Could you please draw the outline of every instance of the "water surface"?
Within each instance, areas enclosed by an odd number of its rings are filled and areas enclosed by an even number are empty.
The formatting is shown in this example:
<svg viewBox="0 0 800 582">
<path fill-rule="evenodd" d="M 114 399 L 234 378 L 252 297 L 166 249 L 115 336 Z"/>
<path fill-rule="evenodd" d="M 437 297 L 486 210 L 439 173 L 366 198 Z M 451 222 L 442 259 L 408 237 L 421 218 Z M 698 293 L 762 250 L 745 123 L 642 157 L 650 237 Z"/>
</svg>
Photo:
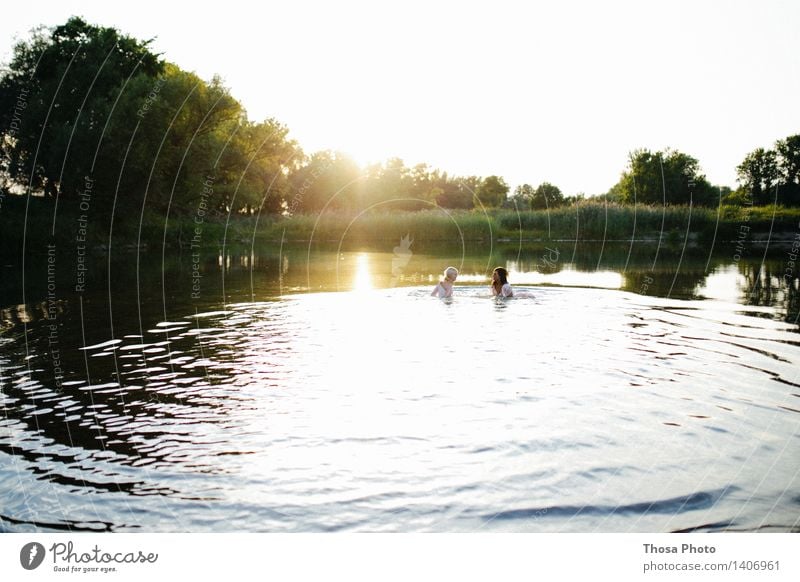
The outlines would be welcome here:
<svg viewBox="0 0 800 582">
<path fill-rule="evenodd" d="M 134 531 L 654 531 L 796 528 L 800 517 L 800 377 L 800 339 L 795 312 L 796 284 L 767 274 L 780 270 L 780 256 L 770 263 L 723 260 L 674 262 L 582 263 L 574 256 L 547 263 L 544 249 L 504 257 L 388 252 L 280 251 L 276 254 L 205 256 L 199 296 L 192 296 L 192 258 L 183 256 L 166 265 L 151 256 L 140 262 L 98 263 L 86 293 L 67 293 L 71 270 L 61 265 L 56 298 L 30 274 L 23 303 L 6 302 L 0 355 L 0 528 L 9 531 L 92 530 Z M 533 296 L 503 301 L 488 296 L 486 264 L 508 265 L 516 288 Z M 429 298 L 436 271 L 455 263 L 463 274 L 452 301 Z M 12 299 L 24 289 L 11 285 L 5 295 Z"/>
</svg>

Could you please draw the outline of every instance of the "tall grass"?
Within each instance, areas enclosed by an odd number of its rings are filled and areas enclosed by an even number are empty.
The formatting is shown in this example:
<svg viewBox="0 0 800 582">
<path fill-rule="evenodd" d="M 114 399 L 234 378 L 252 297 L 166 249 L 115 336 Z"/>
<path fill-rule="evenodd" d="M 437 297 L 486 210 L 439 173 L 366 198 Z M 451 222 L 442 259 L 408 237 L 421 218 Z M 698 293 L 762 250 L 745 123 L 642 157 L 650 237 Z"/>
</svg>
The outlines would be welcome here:
<svg viewBox="0 0 800 582">
<path fill-rule="evenodd" d="M 537 241 L 562 240 L 658 240 L 679 243 L 688 235 L 691 241 L 736 240 L 744 236 L 763 238 L 771 232 L 773 237 L 793 238 L 800 228 L 800 209 L 775 206 L 749 207 L 628 206 L 587 201 L 574 206 L 535 211 L 527 210 L 451 211 L 443 209 L 356 213 L 333 212 L 282 217 L 270 215 L 252 216 L 207 216 L 201 226 L 200 245 L 248 244 L 252 242 L 303 241 L 357 243 L 396 242 L 407 236 L 414 239 L 417 250 L 425 244 L 459 244 L 463 241 L 479 244 L 498 239 Z M 87 244 L 95 249 L 109 244 L 192 245 L 197 226 L 194 215 L 172 214 L 168 219 L 149 209 L 141 220 L 138 214 L 118 210 L 111 225 L 109 208 L 92 204 Z M 21 253 L 24 226 L 28 248 L 37 248 L 52 240 L 74 247 L 79 214 L 75 204 L 59 204 L 55 232 L 52 232 L 54 205 L 52 200 L 7 196 L 0 211 L 0 235 L 4 252 Z M 113 226 L 114 242 L 108 239 Z"/>
<path fill-rule="evenodd" d="M 618 240 L 643 239 L 664 237 L 682 240 L 687 233 L 696 239 L 707 240 L 716 237 L 730 238 L 736 237 L 740 227 L 748 226 L 750 232 L 769 232 L 770 228 L 777 232 L 797 229 L 800 218 L 800 208 L 790 208 L 770 206 L 760 207 L 724 207 L 716 208 L 680 206 L 634 206 L 589 202 L 578 205 L 538 211 L 501 211 L 497 217 L 500 236 L 537 239 Z"/>
<path fill-rule="evenodd" d="M 800 220 L 800 208 L 766 207 L 724 207 L 716 208 L 680 206 L 631 206 L 609 203 L 585 202 L 574 206 L 535 211 L 491 210 L 487 212 L 434 210 L 356 214 L 328 213 L 321 215 L 301 215 L 275 220 L 258 229 L 258 237 L 268 239 L 335 241 L 391 241 L 409 235 L 417 242 L 472 241 L 484 241 L 501 238 L 531 240 L 652 240 L 659 239 L 678 243 L 688 236 L 693 240 L 735 239 L 744 226 L 749 234 L 796 231 Z"/>
<path fill-rule="evenodd" d="M 397 241 L 406 235 L 418 242 L 443 242 L 463 240 L 475 241 L 488 240 L 496 236 L 496 221 L 494 216 L 465 211 L 424 210 L 415 212 L 367 213 L 362 214 L 328 213 L 321 215 L 298 215 L 276 221 L 259 230 L 259 237 L 274 239 L 283 238 L 288 241 L 309 240 L 332 242 L 369 241 Z"/>
<path fill-rule="evenodd" d="M 634 238 L 649 238 L 672 232 L 685 233 L 688 225 L 694 233 L 712 232 L 717 213 L 711 209 L 682 206 L 667 207 L 627 206 L 612 204 L 585 203 L 576 206 L 529 212 L 504 212 L 498 218 L 501 235 L 528 238 L 627 240 Z"/>
</svg>

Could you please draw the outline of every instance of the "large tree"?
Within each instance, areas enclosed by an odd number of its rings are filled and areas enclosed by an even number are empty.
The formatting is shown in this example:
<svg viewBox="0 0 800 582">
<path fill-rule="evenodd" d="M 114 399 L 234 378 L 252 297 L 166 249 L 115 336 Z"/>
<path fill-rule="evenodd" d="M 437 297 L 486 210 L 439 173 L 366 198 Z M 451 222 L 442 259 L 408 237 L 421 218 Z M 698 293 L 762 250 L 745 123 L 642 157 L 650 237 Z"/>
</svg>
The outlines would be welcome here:
<svg viewBox="0 0 800 582">
<path fill-rule="evenodd" d="M 233 190 L 247 164 L 247 143 L 248 124 L 241 105 L 231 97 L 218 79 L 206 83 L 192 73 L 188 73 L 171 64 L 166 64 L 161 78 L 154 79 L 146 75 L 138 75 L 129 82 L 119 99 L 115 113 L 108 119 L 108 126 L 99 155 L 98 180 L 104 190 L 118 197 L 118 204 L 140 206 L 144 203 L 162 210 L 196 210 L 206 180 L 214 183 L 210 190 L 215 194 L 202 202 L 216 206 L 232 197 L 220 198 L 222 193 Z"/>
<path fill-rule="evenodd" d="M 753 204 L 766 204 L 773 201 L 776 187 L 779 183 L 780 175 L 776 151 L 758 148 L 746 156 L 744 160 L 736 168 L 739 181 L 745 193 L 749 195 Z"/>
<path fill-rule="evenodd" d="M 564 197 L 560 189 L 556 186 L 548 182 L 543 182 L 535 190 L 531 199 L 531 208 L 538 209 L 559 207 L 564 204 Z"/>
<path fill-rule="evenodd" d="M 449 209 L 471 209 L 475 206 L 476 194 L 482 180 L 478 177 L 474 176 L 461 177 L 455 176 L 450 176 L 445 172 L 434 176 L 435 201 L 439 206 Z"/>
<path fill-rule="evenodd" d="M 85 176 L 91 176 L 94 182 L 92 207 L 113 203 L 119 212 L 140 211 L 148 207 L 177 213 L 281 211 L 289 194 L 288 174 L 298 166 L 303 154 L 295 142 L 288 137 L 288 129 L 273 119 L 257 122 L 249 121 L 244 109 L 217 77 L 207 82 L 173 64 L 162 62 L 148 48 L 148 43 L 131 39 L 115 30 L 90 25 L 73 17 L 65 25 L 36 32 L 30 41 L 17 44 L 13 60 L 0 77 L 0 113 L 4 114 L 1 139 L 4 156 L 0 171 L 4 180 L 52 195 L 70 195 L 85 189 Z"/>
<path fill-rule="evenodd" d="M 767 204 L 775 202 L 792 206 L 800 206 L 800 133 L 776 141 L 774 149 L 758 148 L 749 153 L 737 167 L 738 181 L 740 185 L 733 198 L 740 201 L 756 204 Z"/>
<path fill-rule="evenodd" d="M 30 39 L 14 46 L 12 61 L 0 73 L 0 140 L 10 179 L 35 191 L 42 190 L 52 196 L 61 192 L 69 194 L 77 192 L 84 186 L 84 176 L 90 172 L 107 118 L 120 90 L 131 75 L 142 74 L 154 77 L 161 73 L 163 65 L 157 56 L 149 50 L 149 41 L 138 41 L 111 28 L 90 25 L 81 19 L 73 16 L 65 24 L 51 29 L 39 28 Z"/>
<path fill-rule="evenodd" d="M 714 199 L 712 187 L 702 172 L 697 159 L 687 154 L 671 149 L 655 152 L 645 149 L 639 149 L 631 152 L 628 166 L 621 176 L 620 180 L 609 192 L 609 196 L 618 197 L 623 203 L 667 204 L 684 204 L 705 205 L 713 203 Z"/>
<path fill-rule="evenodd" d="M 800 134 L 796 134 L 776 142 L 776 150 L 778 154 L 778 162 L 781 175 L 781 184 L 780 199 L 785 204 L 793 206 L 800 206 Z"/>
<path fill-rule="evenodd" d="M 781 179 L 786 184 L 800 184 L 800 134 L 796 134 L 776 142 L 776 149 L 779 157 L 778 162 L 781 173 Z"/>
<path fill-rule="evenodd" d="M 362 179 L 363 172 L 353 160 L 342 153 L 331 151 L 321 151 L 313 154 L 289 176 L 290 191 L 286 199 L 286 211 L 291 214 L 302 213 L 314 213 L 323 209 L 336 210 L 355 210 L 363 208 L 363 199 L 364 187 Z"/>
<path fill-rule="evenodd" d="M 477 198 L 483 206 L 490 207 L 500 207 L 506 200 L 509 189 L 509 187 L 501 177 L 493 175 L 483 179 L 478 188 L 476 194 Z"/>
<path fill-rule="evenodd" d="M 513 195 L 508 201 L 515 204 L 517 208 L 529 209 L 531 205 L 531 201 L 535 193 L 535 188 L 531 185 L 526 183 L 517 186 L 514 190 Z"/>
<path fill-rule="evenodd" d="M 544 182 L 535 188 L 529 184 L 523 184 L 515 188 L 513 198 L 516 202 L 518 207 L 528 209 L 542 209 L 558 207 L 565 204 L 565 199 L 560 189 L 556 186 L 548 182 Z"/>
</svg>

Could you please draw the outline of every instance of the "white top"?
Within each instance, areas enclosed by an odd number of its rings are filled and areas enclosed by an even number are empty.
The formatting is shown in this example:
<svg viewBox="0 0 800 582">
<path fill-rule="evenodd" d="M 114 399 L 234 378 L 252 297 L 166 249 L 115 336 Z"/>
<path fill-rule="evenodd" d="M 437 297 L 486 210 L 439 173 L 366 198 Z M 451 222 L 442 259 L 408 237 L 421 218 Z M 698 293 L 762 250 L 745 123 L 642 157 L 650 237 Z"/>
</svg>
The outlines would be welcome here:
<svg viewBox="0 0 800 582">
<path fill-rule="evenodd" d="M 511 286 L 508 282 L 502 286 L 500 293 L 497 295 L 504 297 L 512 297 L 513 295 L 513 291 Z"/>
<path fill-rule="evenodd" d="M 449 291 L 443 286 L 441 282 L 439 282 L 434 290 L 438 298 L 446 298 L 452 296 L 452 286 Z"/>
</svg>

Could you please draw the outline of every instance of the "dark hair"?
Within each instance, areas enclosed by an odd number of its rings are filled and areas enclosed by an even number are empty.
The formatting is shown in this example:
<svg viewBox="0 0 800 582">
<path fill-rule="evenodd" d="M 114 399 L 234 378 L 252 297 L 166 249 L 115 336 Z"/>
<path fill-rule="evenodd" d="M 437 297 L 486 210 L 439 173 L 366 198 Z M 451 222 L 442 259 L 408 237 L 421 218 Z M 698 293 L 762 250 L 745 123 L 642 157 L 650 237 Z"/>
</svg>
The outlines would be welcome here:
<svg viewBox="0 0 800 582">
<path fill-rule="evenodd" d="M 497 273 L 498 277 L 497 281 L 492 280 L 492 285 L 498 295 L 501 294 L 502 289 L 503 285 L 508 284 L 508 271 L 502 267 L 498 267 L 494 269 L 493 273 Z"/>
</svg>

